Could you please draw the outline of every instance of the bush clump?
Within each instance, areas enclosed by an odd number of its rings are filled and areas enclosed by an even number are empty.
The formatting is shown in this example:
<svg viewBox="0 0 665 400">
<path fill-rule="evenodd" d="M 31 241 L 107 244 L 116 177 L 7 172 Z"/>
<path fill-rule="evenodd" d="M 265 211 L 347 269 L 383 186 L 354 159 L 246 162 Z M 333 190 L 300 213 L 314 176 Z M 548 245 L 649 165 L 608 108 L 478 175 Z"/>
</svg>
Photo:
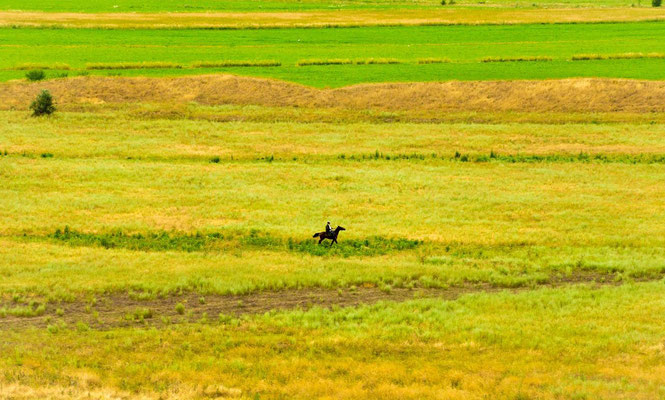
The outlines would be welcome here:
<svg viewBox="0 0 665 400">
<path fill-rule="evenodd" d="M 56 109 L 53 98 L 48 90 L 42 90 L 31 104 L 30 108 L 33 112 L 33 116 L 37 116 L 48 115 L 52 114 Z"/>
<path fill-rule="evenodd" d="M 662 4 L 662 0 L 652 0 L 652 6 L 655 7 L 660 7 Z"/>
<path fill-rule="evenodd" d="M 43 70 L 31 70 L 26 73 L 26 78 L 30 81 L 39 81 L 45 79 L 45 74 Z"/>
</svg>

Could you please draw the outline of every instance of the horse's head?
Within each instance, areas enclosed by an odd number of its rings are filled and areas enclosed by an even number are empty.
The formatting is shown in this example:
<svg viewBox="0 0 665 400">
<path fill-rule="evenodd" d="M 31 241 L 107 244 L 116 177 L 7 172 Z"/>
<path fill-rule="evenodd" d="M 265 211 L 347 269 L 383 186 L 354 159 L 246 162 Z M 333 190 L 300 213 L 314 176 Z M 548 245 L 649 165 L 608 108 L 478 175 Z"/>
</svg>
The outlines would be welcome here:
<svg viewBox="0 0 665 400">
<path fill-rule="evenodd" d="M 336 231 L 342 231 L 346 230 L 346 229 L 340 226 L 337 226 Z"/>
</svg>

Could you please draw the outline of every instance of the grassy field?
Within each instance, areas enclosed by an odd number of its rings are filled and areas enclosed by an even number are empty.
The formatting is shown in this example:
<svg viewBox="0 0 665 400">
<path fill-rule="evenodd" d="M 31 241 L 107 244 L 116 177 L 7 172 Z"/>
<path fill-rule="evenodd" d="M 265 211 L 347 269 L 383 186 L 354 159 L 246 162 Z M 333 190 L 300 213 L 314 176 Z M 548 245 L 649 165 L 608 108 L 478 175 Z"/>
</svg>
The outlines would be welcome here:
<svg viewBox="0 0 665 400">
<path fill-rule="evenodd" d="M 663 320 L 652 317 L 665 311 L 662 282 L 596 290 L 585 288 L 466 296 L 454 302 L 414 300 L 398 304 L 386 303 L 352 309 L 281 312 L 246 318 L 226 318 L 169 327 L 159 331 L 139 329 L 90 330 L 86 325 L 16 333 L 6 331 L 0 344 L 3 356 L 0 362 L 6 380 L 15 382 L 0 388 L 14 398 L 33 397 L 70 398 L 124 396 L 166 397 L 277 398 L 414 398 L 480 399 L 489 396 L 498 399 L 657 399 L 663 397 Z"/>
<path fill-rule="evenodd" d="M 289 107 L 132 104 L 63 105 L 51 118 L 33 118 L 24 110 L 0 111 L 0 261 L 0 370 L 0 393 L 13 398 L 68 398 L 130 396 L 157 398 L 436 398 L 556 399 L 561 398 L 662 398 L 663 336 L 657 314 L 662 312 L 662 279 L 665 273 L 663 187 L 665 147 L 660 114 L 570 113 L 568 122 L 560 113 L 494 113 L 483 123 L 467 123 L 459 110 L 448 123 L 384 122 L 367 110 L 294 109 Z M 319 247 L 311 236 L 327 218 L 346 227 L 336 248 Z M 422 115 L 414 108 L 403 112 L 415 121 Z M 337 118 L 326 123 L 312 120 L 332 113 Z M 367 301 L 374 304 L 339 308 Z"/>
<path fill-rule="evenodd" d="M 518 79 L 537 79 L 593 76 L 644 79 L 663 79 L 662 60 L 657 58 L 611 59 L 572 61 L 573 56 L 585 54 L 665 53 L 665 47 L 658 38 L 665 25 L 660 23 L 624 23 L 616 24 L 473 26 L 337 28 L 333 37 L 328 29 L 275 29 L 224 31 L 192 30 L 158 30 L 0 29 L 0 39 L 3 43 L 0 79 L 17 79 L 25 76 L 24 63 L 47 66 L 62 62 L 70 67 L 68 71 L 49 71 L 48 76 L 89 74 L 168 76 L 225 71 L 246 75 L 273 77 L 319 87 L 328 86 L 335 87 L 365 82 Z M 279 61 L 282 66 L 266 67 L 195 68 L 194 63 L 219 60 Z M 399 64 L 297 66 L 298 61 L 316 59 L 323 61 L 338 59 L 359 60 L 387 58 L 398 60 Z M 176 63 L 179 68 L 114 69 L 113 63 L 162 62 Z M 534 57 L 551 57 L 552 61 L 518 61 L 495 63 L 482 62 L 486 57 L 512 58 Z M 443 58 L 452 62 L 436 64 L 419 64 L 418 59 Z M 108 69 L 85 69 L 90 63 L 108 63 Z"/>
<path fill-rule="evenodd" d="M 661 316 L 665 310 L 665 83 L 662 11 L 629 1 L 459 1 L 452 6 L 424 0 L 272 1 L 23 1 L 0 0 L 0 150 L 0 399 L 224 399 L 498 399 L 502 400 L 665 399 L 665 338 Z M 27 106 L 42 88 L 52 92 L 58 110 L 50 117 L 32 118 Z M 346 228 L 335 247 L 320 246 L 312 236 L 329 220 Z M 26 71 L 45 69 L 47 81 L 27 83 Z"/>
</svg>

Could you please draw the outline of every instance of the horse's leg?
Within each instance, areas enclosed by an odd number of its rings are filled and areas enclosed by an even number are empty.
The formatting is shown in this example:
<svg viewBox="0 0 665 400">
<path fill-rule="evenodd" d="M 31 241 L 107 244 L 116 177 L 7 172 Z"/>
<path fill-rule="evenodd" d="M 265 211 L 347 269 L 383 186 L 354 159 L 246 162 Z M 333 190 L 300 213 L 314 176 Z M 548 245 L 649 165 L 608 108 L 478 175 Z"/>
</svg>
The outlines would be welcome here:
<svg viewBox="0 0 665 400">
<path fill-rule="evenodd" d="M 319 241 L 318 244 L 320 245 L 325 238 L 322 236 L 321 236 Z"/>
</svg>

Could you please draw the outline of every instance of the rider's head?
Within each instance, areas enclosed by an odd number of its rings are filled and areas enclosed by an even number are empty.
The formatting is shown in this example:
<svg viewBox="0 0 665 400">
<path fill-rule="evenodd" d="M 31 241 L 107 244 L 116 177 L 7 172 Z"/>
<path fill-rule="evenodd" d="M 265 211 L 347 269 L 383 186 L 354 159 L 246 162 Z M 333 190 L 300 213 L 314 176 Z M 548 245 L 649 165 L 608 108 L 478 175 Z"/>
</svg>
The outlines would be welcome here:
<svg viewBox="0 0 665 400">
<path fill-rule="evenodd" d="M 330 221 L 328 221 L 327 224 L 330 224 Z"/>
</svg>

